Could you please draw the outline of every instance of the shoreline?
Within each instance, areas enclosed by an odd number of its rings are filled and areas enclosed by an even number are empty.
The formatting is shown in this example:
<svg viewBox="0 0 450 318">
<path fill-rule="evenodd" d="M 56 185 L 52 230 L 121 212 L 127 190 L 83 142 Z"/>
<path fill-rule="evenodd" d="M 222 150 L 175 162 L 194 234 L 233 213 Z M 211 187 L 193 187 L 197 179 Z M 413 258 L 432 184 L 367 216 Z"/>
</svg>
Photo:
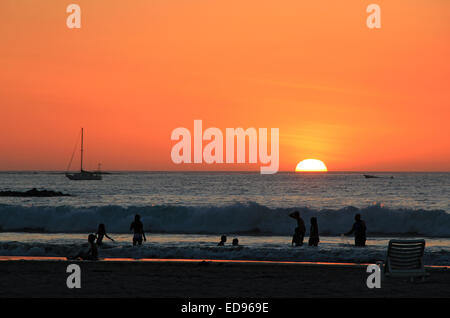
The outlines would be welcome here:
<svg viewBox="0 0 450 318">
<path fill-rule="evenodd" d="M 163 262 L 172 263 L 199 263 L 203 262 L 210 263 L 228 263 L 253 264 L 294 265 L 326 266 L 342 266 L 365 267 L 373 263 L 333 262 L 309 261 L 287 261 L 265 260 L 216 259 L 190 259 L 168 258 L 100 258 L 96 261 L 89 261 L 69 260 L 65 257 L 30 256 L 0 256 L 0 262 L 17 261 L 49 261 L 78 262 L 148 262 L 159 263 Z M 450 265 L 424 265 L 425 268 L 434 269 L 450 269 Z"/>
<path fill-rule="evenodd" d="M 366 285 L 366 266 L 361 264 L 307 264 L 283 262 L 272 263 L 259 261 L 254 262 L 210 260 L 182 260 L 172 259 L 125 260 L 111 259 L 103 261 L 78 261 L 25 259 L 0 261 L 0 297 L 140 297 L 163 298 L 221 298 L 226 297 L 243 298 L 288 298 L 323 297 L 450 297 L 450 269 L 426 267 L 430 275 L 425 282 L 419 280 L 412 282 L 404 278 L 382 278 L 381 289 L 369 289 Z M 81 289 L 67 289 L 66 280 L 69 275 L 66 271 L 69 264 L 78 264 L 81 270 Z"/>
<path fill-rule="evenodd" d="M 285 237 L 290 240 L 293 233 L 277 234 L 266 232 L 230 232 L 208 233 L 172 232 L 148 232 L 148 235 L 182 235 L 205 236 L 215 236 L 220 237 L 220 235 L 254 237 Z M 450 235 L 425 235 L 418 233 L 389 233 L 367 232 L 367 240 L 374 239 L 411 238 L 415 238 L 419 237 L 425 239 L 450 239 Z M 39 228 L 35 229 L 30 228 L 12 229 L 5 230 L 0 227 L 0 234 L 37 234 L 60 235 L 87 235 L 96 232 L 96 228 L 89 231 L 81 232 L 77 231 L 73 232 L 47 231 L 43 231 Z M 341 234 L 321 233 L 319 237 L 330 238 L 341 238 Z M 109 235 L 130 235 L 130 232 L 108 232 Z M 352 242 L 353 242 L 354 238 L 353 236 L 347 236 L 344 238 Z M 310 236 L 305 234 L 305 238 Z"/>
</svg>

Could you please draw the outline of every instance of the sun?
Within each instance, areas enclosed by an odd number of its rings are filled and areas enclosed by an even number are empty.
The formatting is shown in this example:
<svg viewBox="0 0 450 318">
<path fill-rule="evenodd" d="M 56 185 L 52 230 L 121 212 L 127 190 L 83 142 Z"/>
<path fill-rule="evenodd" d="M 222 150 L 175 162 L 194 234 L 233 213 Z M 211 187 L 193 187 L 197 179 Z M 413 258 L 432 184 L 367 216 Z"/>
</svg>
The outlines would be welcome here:
<svg viewBox="0 0 450 318">
<path fill-rule="evenodd" d="M 324 172 L 328 171 L 327 167 L 326 166 L 321 160 L 315 159 L 305 159 L 300 162 L 296 167 L 295 171 L 298 172 Z"/>
</svg>

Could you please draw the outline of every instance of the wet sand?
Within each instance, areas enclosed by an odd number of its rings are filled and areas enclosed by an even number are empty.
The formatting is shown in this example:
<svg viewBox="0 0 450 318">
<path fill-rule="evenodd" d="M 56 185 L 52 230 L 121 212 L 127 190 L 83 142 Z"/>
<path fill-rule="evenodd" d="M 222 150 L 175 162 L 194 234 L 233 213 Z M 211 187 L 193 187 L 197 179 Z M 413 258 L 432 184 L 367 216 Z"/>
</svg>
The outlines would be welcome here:
<svg viewBox="0 0 450 318">
<path fill-rule="evenodd" d="M 0 261 L 0 297 L 163 297 L 200 298 L 219 297 L 293 298 L 304 297 L 450 297 L 450 269 L 427 269 L 431 275 L 425 282 L 411 282 L 407 279 L 383 279 L 380 289 L 368 289 L 366 285 L 366 266 L 353 266 L 331 265 L 210 262 L 159 262 L 117 261 L 79 262 L 39 260 Z M 66 280 L 69 275 L 66 271 L 67 266 L 73 263 L 79 264 L 81 268 L 81 289 L 67 289 Z"/>
</svg>

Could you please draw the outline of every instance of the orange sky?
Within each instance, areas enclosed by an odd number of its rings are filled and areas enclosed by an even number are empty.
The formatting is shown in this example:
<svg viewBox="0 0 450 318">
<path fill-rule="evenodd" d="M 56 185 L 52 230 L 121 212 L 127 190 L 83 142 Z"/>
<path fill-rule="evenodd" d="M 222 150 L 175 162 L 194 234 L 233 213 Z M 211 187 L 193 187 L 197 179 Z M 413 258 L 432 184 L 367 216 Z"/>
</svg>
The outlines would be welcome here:
<svg viewBox="0 0 450 318">
<path fill-rule="evenodd" d="M 204 127 L 231 127 L 280 128 L 280 169 L 293 171 L 300 160 L 307 158 L 323 159 L 329 170 L 450 171 L 450 19 L 450 0 L 333 1 L 263 0 L 135 0 L 131 1 L 91 0 L 58 1 L 2 0 L 0 4 L 0 108 L 0 170 L 65 170 L 81 127 L 85 128 L 86 168 L 95 169 L 99 161 L 106 170 L 213 170 L 242 169 L 259 170 L 259 165 L 176 165 L 171 162 L 170 151 L 175 142 L 170 140 L 171 131 L 178 127 L 186 127 L 193 131 L 193 119 L 202 119 Z M 366 27 L 366 6 L 374 2 L 381 6 L 382 29 L 372 31 Z M 82 10 L 82 29 L 75 30 L 66 28 L 66 5 L 78 3 Z"/>
</svg>

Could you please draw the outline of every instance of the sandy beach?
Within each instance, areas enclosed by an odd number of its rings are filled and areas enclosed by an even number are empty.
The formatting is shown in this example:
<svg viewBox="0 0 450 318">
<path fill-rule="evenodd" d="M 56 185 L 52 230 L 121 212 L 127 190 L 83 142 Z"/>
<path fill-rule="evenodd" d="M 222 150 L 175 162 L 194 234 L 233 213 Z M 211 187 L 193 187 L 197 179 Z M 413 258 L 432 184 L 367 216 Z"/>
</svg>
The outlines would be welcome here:
<svg viewBox="0 0 450 318">
<path fill-rule="evenodd" d="M 186 298 L 233 297 L 275 298 L 326 297 L 447 297 L 450 293 L 450 269 L 427 268 L 431 276 L 424 282 L 419 281 L 411 282 L 406 279 L 383 279 L 381 289 L 367 289 L 366 284 L 366 266 L 361 266 L 248 263 L 208 262 L 156 262 L 122 261 L 75 262 L 39 260 L 15 261 L 0 261 L 0 297 L 150 297 L 154 298 L 179 297 Z M 66 267 L 73 262 L 81 266 L 81 289 L 68 289 L 66 285 L 67 274 Z"/>
</svg>

